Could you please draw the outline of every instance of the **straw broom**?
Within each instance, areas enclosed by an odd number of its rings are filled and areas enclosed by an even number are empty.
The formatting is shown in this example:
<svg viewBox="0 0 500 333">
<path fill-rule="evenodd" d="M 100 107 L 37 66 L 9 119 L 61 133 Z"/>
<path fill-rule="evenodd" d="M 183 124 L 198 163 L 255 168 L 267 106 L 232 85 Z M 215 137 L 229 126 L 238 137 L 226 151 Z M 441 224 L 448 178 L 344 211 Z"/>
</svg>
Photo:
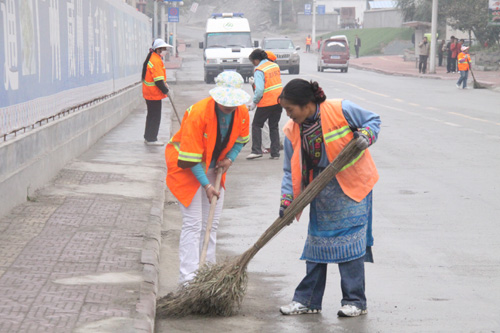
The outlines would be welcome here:
<svg viewBox="0 0 500 333">
<path fill-rule="evenodd" d="M 161 317 L 180 317 L 195 314 L 214 316 L 231 316 L 237 312 L 243 299 L 247 283 L 246 267 L 255 254 L 286 226 L 292 223 L 296 215 L 302 211 L 325 187 L 342 168 L 359 156 L 361 152 L 356 146 L 356 139 L 352 139 L 344 148 L 333 162 L 328 165 L 290 205 L 285 211 L 284 217 L 277 218 L 273 224 L 263 233 L 256 243 L 240 256 L 219 264 L 206 264 L 198 270 L 194 279 L 186 286 L 157 300 L 157 315 Z"/>
</svg>

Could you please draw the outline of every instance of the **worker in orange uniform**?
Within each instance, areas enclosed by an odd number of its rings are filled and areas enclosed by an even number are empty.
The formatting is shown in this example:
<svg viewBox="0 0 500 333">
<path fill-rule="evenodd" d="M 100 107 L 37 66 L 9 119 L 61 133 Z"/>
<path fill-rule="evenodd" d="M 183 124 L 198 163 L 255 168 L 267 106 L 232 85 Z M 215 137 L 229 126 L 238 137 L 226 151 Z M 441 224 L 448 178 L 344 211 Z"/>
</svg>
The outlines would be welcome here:
<svg viewBox="0 0 500 333">
<path fill-rule="evenodd" d="M 312 43 L 312 39 L 310 35 L 308 35 L 308 37 L 306 39 L 306 53 L 309 53 L 310 52 L 310 48 Z"/>
<path fill-rule="evenodd" d="M 470 67 L 471 58 L 468 52 L 469 47 L 465 46 L 461 46 L 461 53 L 458 54 L 457 59 L 458 65 L 458 69 L 460 73 L 460 77 L 457 83 L 456 84 L 457 88 L 461 89 L 460 88 L 460 83 L 464 86 L 461 88 L 465 89 L 467 88 L 467 84 L 468 74 Z"/>
<path fill-rule="evenodd" d="M 180 270 L 179 283 L 184 284 L 193 279 L 198 268 L 207 222 L 212 197 L 217 195 L 218 199 L 213 218 L 206 258 L 207 263 L 215 263 L 216 233 L 224 200 L 226 172 L 231 166 L 244 145 L 249 141 L 249 116 L 246 104 L 251 97 L 241 88 L 244 82 L 240 73 L 227 71 L 220 74 L 215 79 L 216 87 L 209 91 L 210 97 L 204 99 L 189 107 L 185 113 L 182 121 L 180 130 L 174 135 L 166 147 L 165 154 L 168 172 L 166 180 L 168 188 L 178 200 L 183 219 L 179 245 Z M 215 190 L 216 169 L 221 168 L 223 172 L 220 191 Z"/>
<path fill-rule="evenodd" d="M 166 70 L 162 59 L 166 54 L 168 45 L 163 39 L 156 39 L 153 44 L 151 49 L 143 64 L 142 77 L 142 88 L 143 96 L 146 101 L 147 109 L 147 113 L 144 137 L 146 145 L 163 146 L 164 142 L 158 141 L 157 137 L 161 120 L 162 104 L 162 100 L 166 97 L 169 90 L 166 80 Z"/>
<path fill-rule="evenodd" d="M 255 88 L 253 101 L 248 109 L 252 110 L 256 109 L 252 124 L 252 143 L 251 154 L 247 155 L 247 159 L 253 159 L 263 157 L 262 144 L 262 128 L 267 120 L 269 123 L 270 146 L 271 154 L 270 159 L 279 159 L 280 142 L 279 129 L 279 123 L 282 112 L 282 108 L 278 101 L 278 97 L 281 93 L 282 89 L 282 84 L 280 70 L 279 66 L 268 59 L 268 54 L 263 49 L 256 49 L 250 54 L 249 58 L 253 65 L 256 66 L 254 73 L 254 80 Z"/>
</svg>

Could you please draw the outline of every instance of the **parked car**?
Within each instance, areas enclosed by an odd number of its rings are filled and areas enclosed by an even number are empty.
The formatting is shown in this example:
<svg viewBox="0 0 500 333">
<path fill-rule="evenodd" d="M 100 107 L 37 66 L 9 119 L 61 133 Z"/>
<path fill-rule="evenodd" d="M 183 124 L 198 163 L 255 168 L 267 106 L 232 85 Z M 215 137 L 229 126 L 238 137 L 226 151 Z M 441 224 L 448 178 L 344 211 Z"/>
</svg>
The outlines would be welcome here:
<svg viewBox="0 0 500 333">
<path fill-rule="evenodd" d="M 288 70 L 289 74 L 299 74 L 300 70 L 300 54 L 296 51 L 300 50 L 300 46 L 295 47 L 293 41 L 289 38 L 284 37 L 280 38 L 263 38 L 261 45 L 262 49 L 273 52 L 277 56 L 276 62 L 279 66 L 281 70 Z"/>
<path fill-rule="evenodd" d="M 327 39 L 322 43 L 318 57 L 317 70 L 322 72 L 326 69 L 339 69 L 343 72 L 347 72 L 348 70 L 350 56 L 349 43 L 345 35 L 339 35 L 337 36 L 333 36 Z"/>
</svg>

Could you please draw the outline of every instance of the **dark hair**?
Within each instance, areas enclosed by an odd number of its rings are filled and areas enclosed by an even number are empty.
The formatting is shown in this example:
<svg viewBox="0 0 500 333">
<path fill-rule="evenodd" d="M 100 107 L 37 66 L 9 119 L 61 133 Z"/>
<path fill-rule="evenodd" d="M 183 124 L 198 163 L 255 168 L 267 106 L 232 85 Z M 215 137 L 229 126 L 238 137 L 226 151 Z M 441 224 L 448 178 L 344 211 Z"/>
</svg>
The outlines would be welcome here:
<svg viewBox="0 0 500 333">
<path fill-rule="evenodd" d="M 249 55 L 249 59 L 252 61 L 253 60 L 257 60 L 262 61 L 260 60 L 268 59 L 268 56 L 266 52 L 262 49 L 256 49 L 252 51 L 253 52 Z"/>
<path fill-rule="evenodd" d="M 154 52 L 151 48 L 150 51 L 145 60 L 143 65 L 142 74 L 142 80 L 144 80 L 146 75 L 147 67 L 149 61 L 153 52 Z"/>
<path fill-rule="evenodd" d="M 293 79 L 284 87 L 282 92 L 277 101 L 284 99 L 295 105 L 303 106 L 308 104 L 310 102 L 317 104 L 320 104 L 326 100 L 326 96 L 323 90 L 316 81 L 308 81 L 301 79 Z"/>
</svg>

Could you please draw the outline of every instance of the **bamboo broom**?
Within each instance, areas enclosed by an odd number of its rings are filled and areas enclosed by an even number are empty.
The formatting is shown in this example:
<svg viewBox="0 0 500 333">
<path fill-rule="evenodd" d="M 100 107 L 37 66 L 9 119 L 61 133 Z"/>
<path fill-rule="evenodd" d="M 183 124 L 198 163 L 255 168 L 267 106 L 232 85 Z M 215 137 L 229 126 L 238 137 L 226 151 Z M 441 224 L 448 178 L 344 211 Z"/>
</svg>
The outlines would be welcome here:
<svg viewBox="0 0 500 333">
<path fill-rule="evenodd" d="M 356 139 L 352 139 L 344 148 L 333 162 L 328 165 L 291 204 L 285 211 L 284 216 L 277 218 L 273 224 L 263 233 L 256 243 L 240 256 L 219 264 L 207 264 L 199 269 L 194 279 L 186 286 L 157 300 L 157 315 L 161 317 L 180 317 L 193 314 L 227 316 L 235 314 L 238 310 L 245 294 L 247 279 L 246 267 L 255 254 L 286 226 L 293 222 L 296 215 L 300 212 L 320 193 L 339 171 L 362 153 L 356 146 Z"/>
</svg>

